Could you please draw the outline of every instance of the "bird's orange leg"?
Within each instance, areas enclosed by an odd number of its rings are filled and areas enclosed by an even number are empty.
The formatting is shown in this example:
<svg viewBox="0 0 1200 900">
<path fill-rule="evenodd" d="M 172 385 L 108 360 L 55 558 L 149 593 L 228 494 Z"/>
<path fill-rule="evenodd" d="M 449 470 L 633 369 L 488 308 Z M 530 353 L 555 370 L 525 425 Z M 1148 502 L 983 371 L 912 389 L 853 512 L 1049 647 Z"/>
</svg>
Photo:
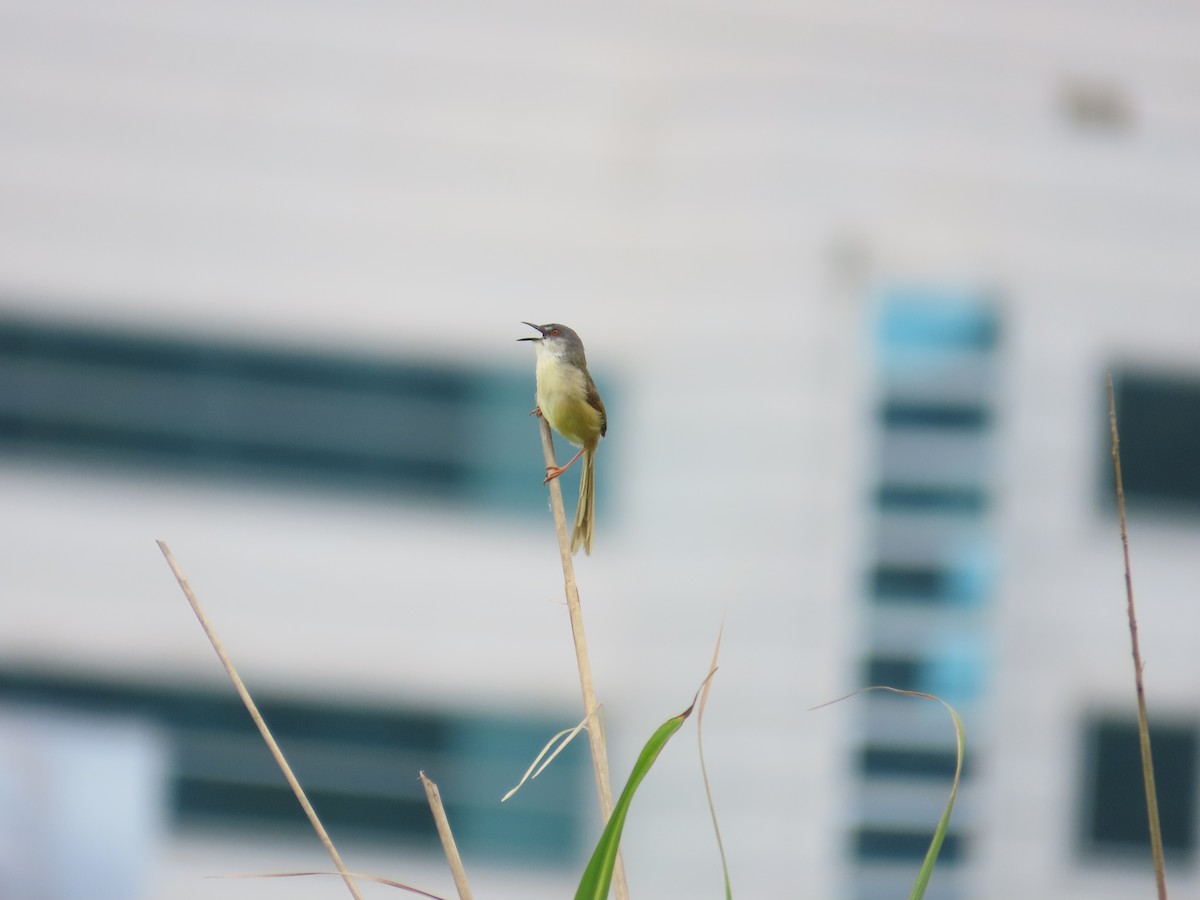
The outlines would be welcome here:
<svg viewBox="0 0 1200 900">
<path fill-rule="evenodd" d="M 586 447 L 581 447 L 572 459 L 564 466 L 548 466 L 546 470 L 547 474 L 542 484 L 546 484 L 558 477 L 568 470 L 572 464 L 578 460 L 581 455 L 585 452 Z"/>
<path fill-rule="evenodd" d="M 529 416 L 535 416 L 542 417 L 542 413 L 540 407 L 536 407 L 530 411 Z"/>
</svg>

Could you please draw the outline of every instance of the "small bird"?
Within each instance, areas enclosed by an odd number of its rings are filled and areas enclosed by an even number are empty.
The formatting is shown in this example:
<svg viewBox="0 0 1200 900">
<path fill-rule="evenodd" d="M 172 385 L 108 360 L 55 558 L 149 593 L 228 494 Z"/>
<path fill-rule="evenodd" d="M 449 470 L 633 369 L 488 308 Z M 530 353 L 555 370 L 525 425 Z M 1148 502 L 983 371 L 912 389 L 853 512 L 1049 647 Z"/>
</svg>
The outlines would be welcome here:
<svg viewBox="0 0 1200 900">
<path fill-rule="evenodd" d="M 571 544 L 572 555 L 581 547 L 590 556 L 594 521 L 594 458 L 601 437 L 605 435 L 607 423 L 604 405 L 587 368 L 584 347 L 577 333 L 567 326 L 555 323 L 540 325 L 523 322 L 539 332 L 540 336 L 517 339 L 536 342 L 536 407 L 531 414 L 541 415 L 561 436 L 580 449 L 566 465 L 547 467 L 546 483 L 559 476 L 583 455 L 584 467 L 580 482 L 580 491 Z"/>
</svg>

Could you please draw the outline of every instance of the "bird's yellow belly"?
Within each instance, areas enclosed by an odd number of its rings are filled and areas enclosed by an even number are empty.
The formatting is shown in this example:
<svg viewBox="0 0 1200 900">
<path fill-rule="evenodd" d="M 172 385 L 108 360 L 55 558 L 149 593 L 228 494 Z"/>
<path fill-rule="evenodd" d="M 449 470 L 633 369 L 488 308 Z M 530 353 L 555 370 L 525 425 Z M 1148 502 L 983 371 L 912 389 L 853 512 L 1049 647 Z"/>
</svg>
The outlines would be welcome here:
<svg viewBox="0 0 1200 900">
<path fill-rule="evenodd" d="M 582 372 L 555 359 L 539 362 L 537 369 L 537 404 L 552 428 L 574 445 L 579 446 L 598 439 L 600 427 L 600 412 L 587 402 L 587 388 Z"/>
</svg>

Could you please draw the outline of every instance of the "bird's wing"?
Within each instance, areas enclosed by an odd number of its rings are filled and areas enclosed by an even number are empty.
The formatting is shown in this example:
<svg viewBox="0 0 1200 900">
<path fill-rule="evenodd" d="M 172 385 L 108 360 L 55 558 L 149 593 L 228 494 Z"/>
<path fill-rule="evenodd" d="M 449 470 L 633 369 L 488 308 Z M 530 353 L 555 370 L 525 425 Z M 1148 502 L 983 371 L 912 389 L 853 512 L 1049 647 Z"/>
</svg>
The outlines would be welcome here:
<svg viewBox="0 0 1200 900">
<path fill-rule="evenodd" d="M 600 436 L 606 436 L 607 420 L 606 411 L 604 405 L 596 387 L 589 374 L 587 385 L 587 393 L 586 398 L 588 403 L 600 413 Z"/>
</svg>

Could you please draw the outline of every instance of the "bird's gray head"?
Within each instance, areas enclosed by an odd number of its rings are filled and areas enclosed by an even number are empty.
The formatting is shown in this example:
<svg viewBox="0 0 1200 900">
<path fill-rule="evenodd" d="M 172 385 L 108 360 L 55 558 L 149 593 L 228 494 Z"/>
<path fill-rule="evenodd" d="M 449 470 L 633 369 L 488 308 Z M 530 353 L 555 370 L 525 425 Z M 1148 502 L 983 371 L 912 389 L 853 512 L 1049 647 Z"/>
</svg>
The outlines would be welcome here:
<svg viewBox="0 0 1200 900">
<path fill-rule="evenodd" d="M 543 353 L 558 357 L 581 367 L 586 367 L 585 353 L 582 341 L 574 330 L 562 324 L 554 323 L 539 325 L 528 322 L 522 322 L 539 331 L 540 336 L 520 338 L 519 341 L 531 341 L 536 343 L 539 355 Z"/>
</svg>

